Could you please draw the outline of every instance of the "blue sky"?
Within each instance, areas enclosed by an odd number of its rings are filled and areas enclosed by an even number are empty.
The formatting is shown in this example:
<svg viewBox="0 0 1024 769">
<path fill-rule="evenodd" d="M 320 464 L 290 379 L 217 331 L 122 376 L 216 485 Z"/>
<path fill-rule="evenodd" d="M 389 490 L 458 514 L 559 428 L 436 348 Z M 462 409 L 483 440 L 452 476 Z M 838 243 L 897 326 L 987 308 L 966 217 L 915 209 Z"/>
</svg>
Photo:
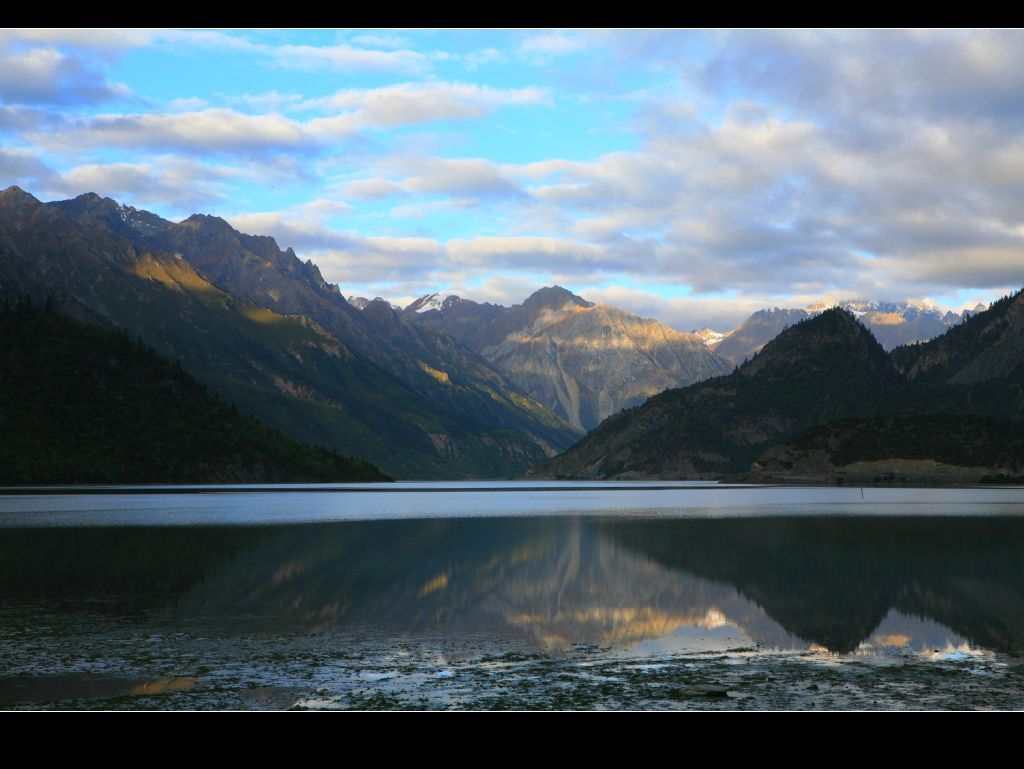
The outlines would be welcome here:
<svg viewBox="0 0 1024 769">
<path fill-rule="evenodd" d="M 272 235 L 313 262 L 348 295 L 383 296 L 401 304 L 435 289 L 510 305 L 552 282 L 686 330 L 708 325 L 724 330 L 762 306 L 802 306 L 825 298 L 930 299 L 953 309 L 995 298 L 1024 285 L 1024 33 L 1017 31 L 379 30 L 0 30 L 0 187 L 16 183 L 45 201 L 92 191 L 176 220 L 198 211 L 222 216 L 245 232 Z"/>
</svg>

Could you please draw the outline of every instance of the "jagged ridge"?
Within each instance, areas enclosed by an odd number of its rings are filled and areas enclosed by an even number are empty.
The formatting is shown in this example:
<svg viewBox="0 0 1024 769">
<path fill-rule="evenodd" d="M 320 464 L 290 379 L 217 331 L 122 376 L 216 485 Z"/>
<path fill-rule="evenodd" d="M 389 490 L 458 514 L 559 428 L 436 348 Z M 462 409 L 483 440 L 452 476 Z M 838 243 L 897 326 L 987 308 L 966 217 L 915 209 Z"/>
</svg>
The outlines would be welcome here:
<svg viewBox="0 0 1024 769">
<path fill-rule="evenodd" d="M 482 355 L 516 387 L 527 393 L 576 426 L 586 429 L 596 426 L 604 418 L 668 388 L 682 386 L 730 371 L 732 366 L 708 350 L 697 336 L 681 332 L 606 305 L 594 304 L 558 286 L 542 288 L 512 308 L 477 303 L 451 295 L 440 302 L 437 293 L 421 298 L 406 308 L 403 316 L 416 323 L 448 332 Z"/>
</svg>

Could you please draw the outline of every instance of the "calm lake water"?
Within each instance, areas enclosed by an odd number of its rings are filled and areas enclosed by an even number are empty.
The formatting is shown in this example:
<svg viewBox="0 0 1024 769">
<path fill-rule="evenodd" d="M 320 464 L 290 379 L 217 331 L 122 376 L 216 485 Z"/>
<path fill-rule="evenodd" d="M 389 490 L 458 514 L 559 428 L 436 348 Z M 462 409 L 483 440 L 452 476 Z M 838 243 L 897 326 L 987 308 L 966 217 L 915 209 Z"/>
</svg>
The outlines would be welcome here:
<svg viewBox="0 0 1024 769">
<path fill-rule="evenodd" d="M 1024 709 L 1024 488 L 950 490 L 732 487 L 705 484 L 480 482 L 344 486 L 136 488 L 0 495 L 0 708 L 106 709 L 401 708 L 423 709 L 848 709 Z"/>
</svg>

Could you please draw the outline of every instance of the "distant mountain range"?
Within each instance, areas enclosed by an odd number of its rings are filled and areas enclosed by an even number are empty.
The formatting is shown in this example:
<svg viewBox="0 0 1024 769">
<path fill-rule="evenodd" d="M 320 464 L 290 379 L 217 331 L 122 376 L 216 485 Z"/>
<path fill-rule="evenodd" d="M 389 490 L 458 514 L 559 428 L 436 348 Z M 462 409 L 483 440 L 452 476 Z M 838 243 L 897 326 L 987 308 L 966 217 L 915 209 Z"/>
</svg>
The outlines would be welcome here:
<svg viewBox="0 0 1024 769">
<path fill-rule="evenodd" d="M 764 345 L 788 327 L 833 307 L 838 307 L 852 313 L 869 329 L 885 350 L 891 350 L 899 346 L 934 338 L 973 315 L 987 308 L 980 303 L 972 310 L 965 310 L 960 313 L 945 311 L 928 302 L 878 302 L 866 300 L 847 300 L 836 303 L 821 302 L 804 308 L 768 308 L 757 311 L 736 328 L 725 332 L 719 332 L 706 328 L 696 332 L 708 347 L 727 360 L 738 365 L 762 349 Z"/>
<path fill-rule="evenodd" d="M 1024 419 L 1024 295 L 1023 291 L 965 319 L 934 340 L 886 351 L 851 311 L 834 307 L 790 326 L 732 374 L 666 392 L 610 418 L 566 452 L 534 471 L 539 477 L 580 478 L 718 478 L 735 475 L 841 482 L 843 478 L 902 480 L 977 482 L 985 478 L 1020 474 L 1024 459 L 1017 450 L 1024 442 L 1020 429 L 1005 426 Z M 810 427 L 835 426 L 805 434 Z M 913 466 L 894 460 L 913 460 Z"/>
<path fill-rule="evenodd" d="M 732 370 L 732 365 L 705 347 L 700 338 L 606 305 L 594 304 L 557 285 L 539 290 L 518 305 L 508 307 L 471 301 L 452 295 L 443 298 L 438 294 L 425 295 L 405 308 L 402 315 L 411 326 L 431 328 L 451 335 L 482 356 L 512 384 L 577 427 L 590 430 L 607 417 L 667 389 L 691 384 Z"/>
</svg>

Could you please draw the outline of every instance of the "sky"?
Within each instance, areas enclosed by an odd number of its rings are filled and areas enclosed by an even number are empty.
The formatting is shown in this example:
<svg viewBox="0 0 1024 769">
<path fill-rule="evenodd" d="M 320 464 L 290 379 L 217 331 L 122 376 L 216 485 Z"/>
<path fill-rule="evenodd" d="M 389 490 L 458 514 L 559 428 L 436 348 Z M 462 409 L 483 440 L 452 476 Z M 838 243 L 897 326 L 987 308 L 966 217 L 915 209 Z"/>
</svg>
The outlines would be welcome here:
<svg viewBox="0 0 1024 769">
<path fill-rule="evenodd" d="M 94 192 L 177 221 L 195 212 L 221 216 L 245 233 L 270 235 L 314 264 L 347 295 L 381 296 L 401 305 L 434 290 L 511 306 L 544 285 L 559 284 L 593 301 L 606 302 L 682 329 L 730 329 L 756 309 L 852 298 L 931 301 L 954 310 L 990 301 L 1024 286 L 1024 32 L 1017 30 L 213 30 L 5 30 L 0 30 L 0 189 L 15 183 L 44 201 Z"/>
</svg>

